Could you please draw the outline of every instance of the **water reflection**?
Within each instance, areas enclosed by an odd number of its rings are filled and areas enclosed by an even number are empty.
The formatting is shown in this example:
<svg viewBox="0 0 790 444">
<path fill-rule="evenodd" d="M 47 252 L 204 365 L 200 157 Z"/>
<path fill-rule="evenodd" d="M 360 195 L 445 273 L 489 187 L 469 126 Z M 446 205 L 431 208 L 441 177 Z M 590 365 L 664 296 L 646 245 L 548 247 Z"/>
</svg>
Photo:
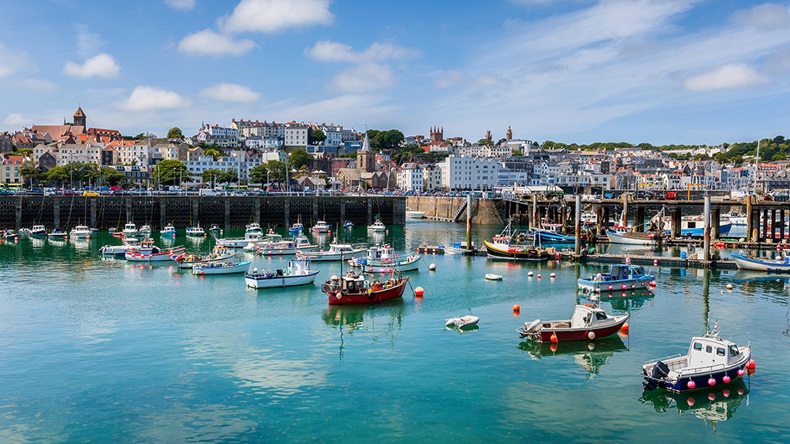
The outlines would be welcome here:
<svg viewBox="0 0 790 444">
<path fill-rule="evenodd" d="M 650 404 L 657 412 L 664 413 L 668 411 L 676 410 L 680 415 L 687 415 L 691 414 L 712 424 L 715 430 L 717 423 L 726 421 L 732 418 L 737 410 L 745 400 L 748 406 L 749 384 L 740 378 L 737 382 L 726 386 L 700 390 L 689 393 L 674 393 L 661 390 L 645 391 L 639 401 L 643 404 Z"/>
<path fill-rule="evenodd" d="M 617 352 L 627 351 L 629 349 L 618 334 L 610 337 L 592 341 L 568 341 L 552 344 L 543 342 L 529 341 L 520 342 L 518 346 L 522 351 L 526 352 L 534 359 L 538 360 L 544 357 L 561 356 L 572 356 L 575 362 L 591 375 L 598 374 L 602 366 Z"/>
<path fill-rule="evenodd" d="M 401 329 L 404 310 L 404 303 L 402 299 L 398 299 L 371 306 L 364 305 L 360 306 L 349 305 L 341 306 L 329 306 L 321 315 L 322 319 L 326 324 L 337 328 L 339 333 L 339 360 L 343 363 L 345 347 L 346 335 L 352 338 L 354 334 L 372 334 L 371 338 L 375 343 L 383 339 L 390 341 L 390 347 L 394 348 L 396 339 Z M 377 324 L 377 317 L 384 317 L 383 327 Z"/>
</svg>

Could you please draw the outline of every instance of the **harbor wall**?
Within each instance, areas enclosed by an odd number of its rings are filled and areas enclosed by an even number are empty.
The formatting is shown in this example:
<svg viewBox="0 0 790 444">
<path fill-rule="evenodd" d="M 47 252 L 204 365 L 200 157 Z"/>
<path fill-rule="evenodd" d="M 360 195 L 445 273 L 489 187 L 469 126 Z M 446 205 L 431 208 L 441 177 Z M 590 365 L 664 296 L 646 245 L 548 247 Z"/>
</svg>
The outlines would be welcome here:
<svg viewBox="0 0 790 444">
<path fill-rule="evenodd" d="M 35 224 L 42 224 L 51 229 L 57 227 L 68 229 L 81 224 L 100 229 L 120 228 L 130 220 L 138 225 L 149 224 L 156 230 L 171 222 L 179 228 L 200 224 L 207 229 L 213 223 L 225 228 L 242 228 L 251 222 L 257 222 L 266 227 L 286 227 L 300 220 L 307 227 L 311 226 L 318 220 L 324 220 L 333 227 L 341 225 L 348 219 L 358 226 L 364 226 L 373 222 L 378 215 L 386 225 L 405 224 L 405 198 L 386 196 L 260 196 L 253 197 L 231 196 L 133 196 L 124 195 L 92 197 L 72 196 L 0 196 L 0 229 L 30 227 Z"/>
<path fill-rule="evenodd" d="M 425 212 L 425 217 L 429 219 L 452 222 L 453 221 L 466 222 L 466 197 L 422 196 L 406 197 L 406 207 L 411 210 Z M 507 223 L 504 214 L 504 205 L 501 200 L 479 199 L 472 199 L 472 223 L 478 225 L 503 225 Z"/>
</svg>

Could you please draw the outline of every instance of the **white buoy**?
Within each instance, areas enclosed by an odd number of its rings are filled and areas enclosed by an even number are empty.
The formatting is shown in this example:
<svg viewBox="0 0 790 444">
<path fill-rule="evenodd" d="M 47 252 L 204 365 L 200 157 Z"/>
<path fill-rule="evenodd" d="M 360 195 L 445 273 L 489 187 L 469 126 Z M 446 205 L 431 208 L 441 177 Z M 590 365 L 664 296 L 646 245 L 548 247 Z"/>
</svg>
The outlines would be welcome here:
<svg viewBox="0 0 790 444">
<path fill-rule="evenodd" d="M 553 271 L 550 275 L 550 278 L 555 278 L 556 276 L 556 275 Z"/>
<path fill-rule="evenodd" d="M 436 265 L 435 263 L 431 263 L 429 266 L 429 270 L 431 271 L 435 271 L 436 269 Z"/>
<path fill-rule="evenodd" d="M 728 290 L 732 290 L 733 289 L 733 285 L 730 283 L 729 282 L 726 286 L 727 291 Z"/>
<path fill-rule="evenodd" d="M 534 275 L 533 271 L 529 271 L 528 273 L 528 277 L 532 277 Z"/>
</svg>

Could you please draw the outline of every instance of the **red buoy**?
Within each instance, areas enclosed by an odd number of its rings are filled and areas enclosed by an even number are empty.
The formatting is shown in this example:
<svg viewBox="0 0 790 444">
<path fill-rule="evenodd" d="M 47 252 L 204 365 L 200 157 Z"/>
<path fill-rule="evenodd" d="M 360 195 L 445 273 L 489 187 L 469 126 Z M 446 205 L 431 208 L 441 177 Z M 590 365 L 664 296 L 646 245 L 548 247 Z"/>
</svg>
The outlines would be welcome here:
<svg viewBox="0 0 790 444">
<path fill-rule="evenodd" d="M 555 333 L 552 333 L 551 338 L 550 336 L 550 341 L 553 343 L 557 343 L 557 337 Z"/>
<path fill-rule="evenodd" d="M 513 309 L 513 312 L 520 312 L 520 306 L 519 304 L 515 304 L 512 309 Z"/>
<path fill-rule="evenodd" d="M 629 326 L 627 322 L 626 322 L 622 325 L 621 330 L 621 331 L 626 332 L 630 331 L 629 330 Z"/>
<path fill-rule="evenodd" d="M 716 385 L 716 381 L 715 378 L 711 377 L 708 380 L 708 385 L 712 387 Z"/>
<path fill-rule="evenodd" d="M 414 293 L 416 297 L 423 297 L 424 293 L 424 289 L 421 287 L 419 286 L 414 289 Z"/>
</svg>

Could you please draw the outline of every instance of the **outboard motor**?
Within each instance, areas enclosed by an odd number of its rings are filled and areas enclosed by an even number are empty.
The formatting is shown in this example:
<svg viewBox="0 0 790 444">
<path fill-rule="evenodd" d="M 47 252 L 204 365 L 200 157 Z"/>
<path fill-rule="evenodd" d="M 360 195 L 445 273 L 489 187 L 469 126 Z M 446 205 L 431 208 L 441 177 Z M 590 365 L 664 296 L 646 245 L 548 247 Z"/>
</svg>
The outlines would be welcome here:
<svg viewBox="0 0 790 444">
<path fill-rule="evenodd" d="M 644 388 L 648 390 L 653 390 L 658 387 L 658 381 L 664 379 L 668 375 L 669 371 L 668 365 L 661 361 L 658 361 L 654 366 L 652 370 L 650 378 L 646 378 L 646 382 L 644 384 Z"/>
</svg>

